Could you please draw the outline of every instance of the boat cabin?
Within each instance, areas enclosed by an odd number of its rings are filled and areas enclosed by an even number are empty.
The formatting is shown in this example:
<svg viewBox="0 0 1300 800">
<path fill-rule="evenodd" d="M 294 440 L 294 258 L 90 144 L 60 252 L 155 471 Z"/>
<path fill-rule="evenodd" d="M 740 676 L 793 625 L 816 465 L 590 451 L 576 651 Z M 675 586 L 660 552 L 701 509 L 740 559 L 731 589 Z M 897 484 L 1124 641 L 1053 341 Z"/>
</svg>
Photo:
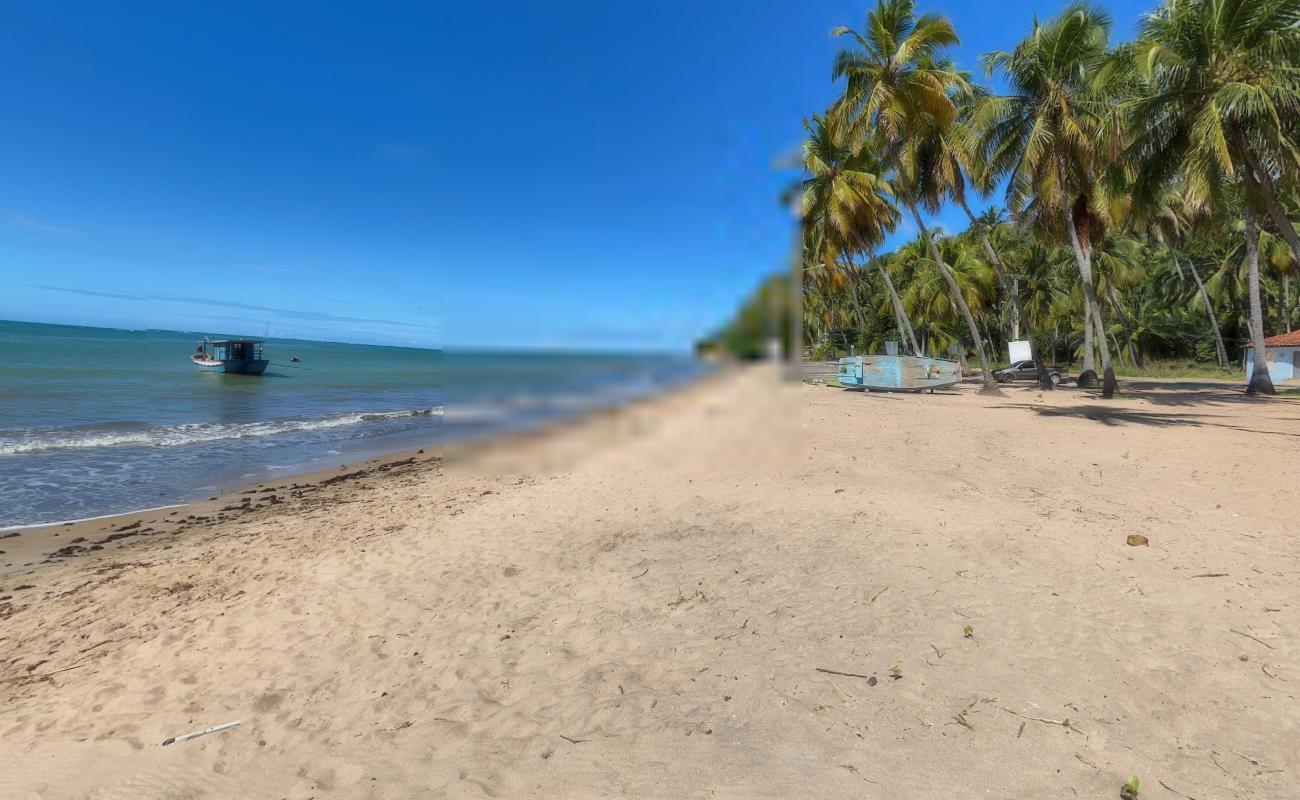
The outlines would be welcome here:
<svg viewBox="0 0 1300 800">
<path fill-rule="evenodd" d="M 262 360 L 263 340 L 241 339 L 211 339 L 199 344 L 198 352 L 206 355 L 211 359 L 217 361 Z"/>
</svg>

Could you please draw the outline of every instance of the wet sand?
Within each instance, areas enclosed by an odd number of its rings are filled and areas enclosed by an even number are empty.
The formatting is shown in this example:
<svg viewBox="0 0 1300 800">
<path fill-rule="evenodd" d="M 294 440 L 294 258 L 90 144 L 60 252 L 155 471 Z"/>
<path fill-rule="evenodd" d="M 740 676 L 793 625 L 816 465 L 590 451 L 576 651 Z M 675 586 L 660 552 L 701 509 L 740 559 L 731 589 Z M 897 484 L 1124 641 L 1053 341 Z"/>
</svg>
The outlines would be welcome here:
<svg viewBox="0 0 1300 800">
<path fill-rule="evenodd" d="M 439 448 L 423 448 L 389 454 L 329 470 L 308 473 L 266 483 L 254 484 L 197 502 L 74 522 L 28 527 L 0 533 L 0 586 L 58 562 L 120 548 L 129 540 L 139 537 L 174 537 L 195 529 L 208 529 L 224 524 L 249 524 L 261 514 L 283 512 L 282 506 L 288 502 L 294 508 L 328 503 L 340 490 L 339 485 L 395 471 L 406 472 L 435 467 L 439 460 Z"/>
</svg>

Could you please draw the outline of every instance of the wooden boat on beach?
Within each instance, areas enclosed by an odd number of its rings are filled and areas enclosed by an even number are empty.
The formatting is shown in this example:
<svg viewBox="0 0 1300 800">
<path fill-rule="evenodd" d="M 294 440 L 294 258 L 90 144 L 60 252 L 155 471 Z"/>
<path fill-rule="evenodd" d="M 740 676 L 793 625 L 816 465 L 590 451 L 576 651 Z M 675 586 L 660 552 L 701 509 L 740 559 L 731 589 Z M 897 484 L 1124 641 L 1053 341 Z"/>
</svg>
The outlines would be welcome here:
<svg viewBox="0 0 1300 800">
<path fill-rule="evenodd" d="M 871 391 L 918 391 L 955 386 L 961 379 L 961 368 L 957 362 L 925 357 L 889 355 L 872 355 L 868 356 L 852 356 L 839 359 L 839 383 L 847 388 L 864 389 Z"/>
<path fill-rule="evenodd" d="M 210 339 L 205 337 L 198 345 L 195 353 L 191 355 L 191 361 L 203 371 L 223 372 L 228 374 L 261 375 L 270 363 L 263 356 L 263 341 L 251 339 Z"/>
</svg>

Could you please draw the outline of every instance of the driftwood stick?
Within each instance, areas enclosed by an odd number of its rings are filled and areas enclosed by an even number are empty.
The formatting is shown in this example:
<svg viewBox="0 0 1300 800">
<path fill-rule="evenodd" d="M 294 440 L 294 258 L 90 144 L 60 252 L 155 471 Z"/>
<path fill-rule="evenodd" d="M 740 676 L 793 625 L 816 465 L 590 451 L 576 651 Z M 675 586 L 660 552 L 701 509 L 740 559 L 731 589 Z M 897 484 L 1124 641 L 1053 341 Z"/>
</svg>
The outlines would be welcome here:
<svg viewBox="0 0 1300 800">
<path fill-rule="evenodd" d="M 1164 783 L 1162 780 L 1158 780 L 1161 786 L 1167 790 L 1181 797 L 1187 798 L 1187 800 L 1195 800 L 1197 799 L 1176 790 Z"/>
<path fill-rule="evenodd" d="M 237 720 L 235 721 L 214 726 L 198 731 L 174 737 L 170 737 L 162 742 L 163 746 L 179 743 L 202 737 L 210 734 L 217 733 L 232 729 L 239 726 L 241 722 Z"/>
<path fill-rule="evenodd" d="M 1272 645 L 1250 634 L 1233 629 L 1228 629 L 1232 632 L 1257 642 L 1270 649 L 1275 649 Z"/>
<path fill-rule="evenodd" d="M 35 680 L 81 667 L 88 663 L 89 659 L 87 659 L 70 666 L 41 673 L 6 678 L 3 682 L 20 681 L 26 681 Z"/>
<path fill-rule="evenodd" d="M 827 674 L 871 680 L 871 676 L 855 673 L 839 671 L 818 667 L 814 670 Z"/>
<path fill-rule="evenodd" d="M 587 739 L 577 739 L 566 736 L 561 734 L 559 737 L 573 744 L 577 744 L 587 742 L 591 740 Z"/>
<path fill-rule="evenodd" d="M 1068 719 L 1062 720 L 1057 720 L 1033 716 L 1025 715 L 1005 707 L 998 706 L 1003 710 L 1009 713 L 1027 720 L 1048 724 L 1060 726 L 1070 731 L 1074 731 L 1086 735 L 1087 733 L 1075 727 Z"/>
</svg>

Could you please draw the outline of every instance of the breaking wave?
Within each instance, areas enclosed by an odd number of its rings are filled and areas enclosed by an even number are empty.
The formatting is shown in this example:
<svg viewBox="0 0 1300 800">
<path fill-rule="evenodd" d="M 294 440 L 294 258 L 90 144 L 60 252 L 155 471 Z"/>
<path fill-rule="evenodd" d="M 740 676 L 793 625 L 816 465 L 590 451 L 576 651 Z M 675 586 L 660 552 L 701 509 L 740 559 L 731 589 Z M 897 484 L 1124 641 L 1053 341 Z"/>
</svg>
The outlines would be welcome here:
<svg viewBox="0 0 1300 800">
<path fill-rule="evenodd" d="M 0 456 L 56 450 L 95 448 L 118 446 L 157 447 L 174 447 L 227 440 L 258 438 L 283 434 L 320 430 L 409 417 L 442 417 L 442 407 L 384 412 L 356 413 L 316 419 L 291 419 L 244 423 L 193 423 L 165 425 L 143 429 L 91 430 L 53 430 L 20 433 L 16 436 L 0 436 Z"/>
</svg>

